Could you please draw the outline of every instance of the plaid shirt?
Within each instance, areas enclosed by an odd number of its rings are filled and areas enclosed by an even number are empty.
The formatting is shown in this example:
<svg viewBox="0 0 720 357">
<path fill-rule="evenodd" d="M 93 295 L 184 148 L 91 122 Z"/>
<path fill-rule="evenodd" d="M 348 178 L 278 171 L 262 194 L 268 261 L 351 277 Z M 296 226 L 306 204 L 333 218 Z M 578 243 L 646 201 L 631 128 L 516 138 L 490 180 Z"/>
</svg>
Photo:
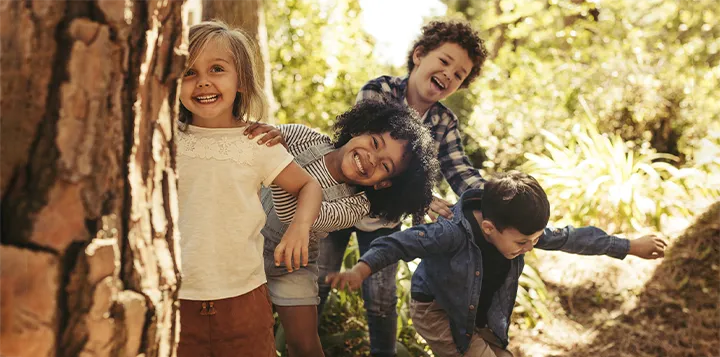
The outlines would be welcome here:
<svg viewBox="0 0 720 357">
<path fill-rule="evenodd" d="M 427 111 L 423 117 L 423 123 L 430 129 L 437 146 L 441 172 L 455 193 L 459 196 L 469 188 L 482 188 L 485 181 L 477 169 L 473 167 L 464 152 L 458 125 L 458 119 L 452 111 L 439 102 L 435 102 Z M 366 83 L 361 89 L 356 99 L 356 103 L 368 99 L 377 99 L 383 97 L 392 99 L 407 105 L 406 92 L 408 77 L 381 76 Z"/>
</svg>

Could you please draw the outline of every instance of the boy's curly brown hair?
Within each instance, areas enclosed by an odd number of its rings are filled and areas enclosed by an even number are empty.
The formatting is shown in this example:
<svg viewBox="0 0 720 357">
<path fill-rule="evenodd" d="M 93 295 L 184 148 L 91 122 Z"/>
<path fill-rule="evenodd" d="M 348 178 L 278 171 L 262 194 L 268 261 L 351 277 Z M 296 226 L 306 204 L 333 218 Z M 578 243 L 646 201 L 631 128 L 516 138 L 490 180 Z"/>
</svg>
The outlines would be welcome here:
<svg viewBox="0 0 720 357">
<path fill-rule="evenodd" d="M 456 43 L 467 51 L 469 57 L 473 64 L 472 69 L 459 88 L 467 88 L 472 81 L 476 79 L 488 54 L 484 41 L 480 38 L 478 34 L 470 25 L 467 21 L 455 19 L 453 20 L 438 20 L 432 21 L 422 27 L 421 34 L 414 44 L 408 54 L 407 61 L 408 73 L 411 73 L 415 66 L 413 59 L 413 53 L 419 47 L 423 56 L 447 42 Z"/>
</svg>

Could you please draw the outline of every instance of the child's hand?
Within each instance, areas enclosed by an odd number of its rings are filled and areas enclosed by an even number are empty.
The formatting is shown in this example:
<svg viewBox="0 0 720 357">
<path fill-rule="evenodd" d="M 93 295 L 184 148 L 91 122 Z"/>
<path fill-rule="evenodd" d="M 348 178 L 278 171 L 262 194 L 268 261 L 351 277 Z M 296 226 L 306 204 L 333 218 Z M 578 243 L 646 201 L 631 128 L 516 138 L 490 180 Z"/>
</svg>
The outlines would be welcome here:
<svg viewBox="0 0 720 357">
<path fill-rule="evenodd" d="M 279 143 L 283 145 L 287 150 L 287 144 L 279 129 L 269 124 L 256 122 L 251 124 L 247 127 L 243 133 L 251 139 L 259 135 L 263 135 L 258 141 L 259 145 L 265 144 L 268 146 L 273 146 Z"/>
<path fill-rule="evenodd" d="M 451 203 L 443 199 L 437 197 L 433 197 L 433 199 L 430 204 L 428 214 L 430 218 L 433 222 L 437 220 L 438 216 L 442 216 L 448 219 L 452 218 L 453 214 L 450 208 L 452 205 Z"/>
<path fill-rule="evenodd" d="M 630 249 L 628 254 L 634 255 L 646 259 L 656 259 L 664 256 L 664 251 L 667 246 L 667 242 L 660 238 L 654 235 L 647 235 L 640 238 L 630 241 Z"/>
<path fill-rule="evenodd" d="M 291 224 L 284 235 L 274 252 L 275 265 L 280 266 L 284 261 L 287 271 L 291 272 L 294 270 L 299 270 L 302 261 L 302 266 L 307 266 L 308 262 L 309 228 L 305 229 L 296 225 Z"/>
<path fill-rule="evenodd" d="M 338 273 L 329 273 L 326 277 L 326 283 L 330 284 L 332 288 L 341 289 L 341 290 L 347 288 L 351 290 L 355 290 L 359 289 L 362 284 L 363 279 L 358 273 L 351 270 L 347 271 Z"/>
<path fill-rule="evenodd" d="M 326 277 L 326 283 L 330 284 L 332 288 L 341 289 L 349 288 L 351 290 L 356 290 L 360 288 L 364 280 L 371 275 L 371 269 L 366 263 L 361 261 L 356 264 L 352 269 L 341 273 L 329 273 Z"/>
</svg>

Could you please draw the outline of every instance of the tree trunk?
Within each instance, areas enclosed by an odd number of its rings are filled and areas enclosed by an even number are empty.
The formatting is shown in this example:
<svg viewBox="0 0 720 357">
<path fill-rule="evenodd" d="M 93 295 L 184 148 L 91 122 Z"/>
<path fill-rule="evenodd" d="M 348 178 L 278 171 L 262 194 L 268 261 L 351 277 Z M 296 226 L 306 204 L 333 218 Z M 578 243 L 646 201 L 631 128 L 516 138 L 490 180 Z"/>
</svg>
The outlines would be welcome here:
<svg viewBox="0 0 720 357">
<path fill-rule="evenodd" d="M 259 72 L 264 85 L 264 90 L 269 106 L 268 121 L 274 123 L 274 115 L 277 109 L 278 105 L 274 98 L 271 77 L 271 71 L 267 31 L 265 23 L 264 3 L 263 0 L 245 0 L 239 1 L 217 0 L 202 0 L 202 18 L 206 20 L 219 19 L 234 27 L 238 27 L 243 29 L 253 37 L 258 45 L 260 54 L 259 58 Z"/>
<path fill-rule="evenodd" d="M 178 52 L 182 39 L 181 1 L 53 0 L 0 1 L 0 32 L 2 49 L 1 150 L 2 233 L 0 251 L 0 356 L 175 356 L 179 324 L 177 293 L 179 287 L 176 176 L 172 133 L 177 113 L 178 80 L 186 58 Z"/>
</svg>

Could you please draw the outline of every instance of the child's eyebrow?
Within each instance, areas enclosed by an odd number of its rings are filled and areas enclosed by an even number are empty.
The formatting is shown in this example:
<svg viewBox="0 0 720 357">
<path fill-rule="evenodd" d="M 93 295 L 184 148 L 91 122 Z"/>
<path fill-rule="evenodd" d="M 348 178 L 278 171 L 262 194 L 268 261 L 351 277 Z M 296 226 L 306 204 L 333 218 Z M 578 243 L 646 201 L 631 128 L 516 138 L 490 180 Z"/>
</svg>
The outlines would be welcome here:
<svg viewBox="0 0 720 357">
<path fill-rule="evenodd" d="M 216 58 L 212 61 L 221 61 L 229 64 L 231 63 L 226 60 L 222 58 Z"/>
<path fill-rule="evenodd" d="M 446 52 L 442 52 L 442 54 L 443 54 L 449 58 L 450 60 L 454 62 L 455 61 L 453 57 L 447 53 Z M 467 73 L 468 72 L 464 67 L 463 69 L 461 66 L 460 71 L 463 75 Z"/>
</svg>

